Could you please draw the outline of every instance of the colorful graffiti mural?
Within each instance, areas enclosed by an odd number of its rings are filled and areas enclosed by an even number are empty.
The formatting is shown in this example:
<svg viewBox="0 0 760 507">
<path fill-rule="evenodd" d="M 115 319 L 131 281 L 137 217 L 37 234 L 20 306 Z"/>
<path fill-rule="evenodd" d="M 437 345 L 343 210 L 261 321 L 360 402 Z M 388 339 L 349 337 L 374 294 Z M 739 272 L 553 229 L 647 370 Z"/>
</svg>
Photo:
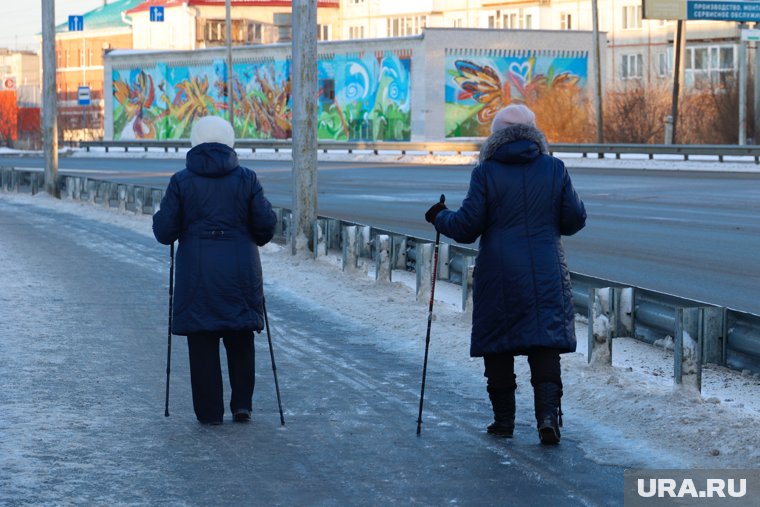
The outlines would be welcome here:
<svg viewBox="0 0 760 507">
<path fill-rule="evenodd" d="M 318 137 L 324 140 L 405 140 L 410 139 L 410 57 L 387 52 L 380 55 L 337 55 L 331 59 L 318 61 L 319 98 Z M 113 139 L 166 139 L 189 138 L 191 128 L 197 118 L 207 115 L 226 116 L 228 105 L 226 94 L 226 66 L 221 59 L 207 65 L 184 66 L 161 64 L 149 67 L 113 71 Z M 286 139 L 291 137 L 290 60 L 263 60 L 251 63 L 237 63 L 233 65 L 234 77 L 232 84 L 235 131 L 239 139 Z"/>
<path fill-rule="evenodd" d="M 446 138 L 488 136 L 493 116 L 503 107 L 514 102 L 523 103 L 535 111 L 540 125 L 542 120 L 561 122 L 565 114 L 576 115 L 584 100 L 587 81 L 587 55 L 546 52 L 516 52 L 512 54 L 507 52 L 499 56 L 475 56 L 451 54 L 446 56 L 445 112 Z M 562 105 L 566 108 L 567 112 L 556 109 Z"/>
</svg>

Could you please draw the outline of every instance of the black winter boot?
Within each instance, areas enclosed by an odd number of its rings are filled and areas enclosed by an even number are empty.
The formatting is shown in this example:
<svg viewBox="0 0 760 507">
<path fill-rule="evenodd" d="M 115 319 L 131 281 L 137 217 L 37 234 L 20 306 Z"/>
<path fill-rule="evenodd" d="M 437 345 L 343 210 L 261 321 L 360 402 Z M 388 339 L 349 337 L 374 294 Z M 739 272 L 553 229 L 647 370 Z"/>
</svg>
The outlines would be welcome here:
<svg viewBox="0 0 760 507">
<path fill-rule="evenodd" d="M 494 422 L 487 427 L 487 433 L 496 436 L 507 438 L 512 438 L 514 430 L 514 425 L 516 408 L 515 401 L 515 389 L 508 389 L 488 387 L 487 389 L 494 413 Z"/>
<path fill-rule="evenodd" d="M 539 437 L 542 444 L 558 444 L 560 441 L 560 427 L 562 426 L 560 402 L 562 394 L 562 388 L 558 384 L 551 382 L 542 382 L 534 386 L 534 394 L 535 412 Z"/>
</svg>

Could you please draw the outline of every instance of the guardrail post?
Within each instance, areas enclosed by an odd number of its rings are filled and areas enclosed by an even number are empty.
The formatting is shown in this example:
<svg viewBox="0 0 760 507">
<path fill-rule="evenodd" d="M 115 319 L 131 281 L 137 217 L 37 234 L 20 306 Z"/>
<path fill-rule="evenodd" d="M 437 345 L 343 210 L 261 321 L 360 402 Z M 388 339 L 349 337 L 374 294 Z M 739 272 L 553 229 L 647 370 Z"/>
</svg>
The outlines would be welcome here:
<svg viewBox="0 0 760 507">
<path fill-rule="evenodd" d="M 675 311 L 674 364 L 674 383 L 696 387 L 701 393 L 702 371 L 702 365 L 708 362 L 722 364 L 724 333 L 724 309 L 715 307 L 703 307 L 685 308 L 677 307 Z"/>
<path fill-rule="evenodd" d="M 312 224 L 312 243 L 314 246 L 314 258 L 327 255 L 327 245 L 326 236 L 324 232 L 326 224 L 324 219 L 315 219 Z"/>
<path fill-rule="evenodd" d="M 327 249 L 330 250 L 339 250 L 341 247 L 341 224 L 340 220 L 336 219 L 327 219 L 327 229 L 326 233 Z"/>
<path fill-rule="evenodd" d="M 475 265 L 475 258 L 471 256 L 463 256 L 462 271 L 462 311 L 466 312 L 472 309 L 473 301 L 473 294 L 472 290 Z"/>
<path fill-rule="evenodd" d="M 609 324 L 609 288 L 589 288 L 589 295 L 588 324 L 588 345 L 587 358 L 588 364 L 599 365 L 612 365 L 612 338 L 611 327 Z"/>
<path fill-rule="evenodd" d="M 283 237 L 283 212 L 282 208 L 276 207 L 272 207 L 274 214 L 275 212 L 276 219 L 275 230 L 274 235 L 278 237 Z"/>
<path fill-rule="evenodd" d="M 407 270 L 407 236 L 398 236 L 394 235 L 392 238 L 391 265 L 392 269 L 396 269 Z"/>
<path fill-rule="evenodd" d="M 132 186 L 132 191 L 134 203 L 134 212 L 138 215 L 143 214 L 144 210 L 144 203 L 145 187 L 139 186 Z"/>
<path fill-rule="evenodd" d="M 125 185 L 118 185 L 117 188 L 118 208 L 120 212 L 126 212 L 127 208 L 127 189 Z"/>
<path fill-rule="evenodd" d="M 588 345 L 587 358 L 589 364 L 600 365 L 612 365 L 612 338 L 617 337 L 633 337 L 634 333 L 633 324 L 633 304 L 634 300 L 632 288 L 589 288 L 588 334 Z"/>
<path fill-rule="evenodd" d="M 430 300 L 432 277 L 432 268 L 434 248 L 434 244 L 430 243 L 417 243 L 416 248 L 415 257 L 416 263 L 415 267 L 416 275 L 416 293 L 418 301 L 426 302 Z"/>
<path fill-rule="evenodd" d="M 438 264 L 438 270 L 437 275 L 438 279 L 446 280 L 448 281 L 450 277 L 450 245 L 447 243 L 442 243 L 442 241 L 439 245 Z"/>
<path fill-rule="evenodd" d="M 357 227 L 352 225 L 353 226 L 344 226 L 342 229 L 342 271 L 355 270 L 358 266 L 357 245 Z"/>
<path fill-rule="evenodd" d="M 368 258 L 372 258 L 371 247 L 371 226 L 360 225 L 362 226 L 357 226 L 357 241 L 358 253 L 359 257 Z"/>
<path fill-rule="evenodd" d="M 675 311 L 674 362 L 674 380 L 675 384 L 695 387 L 701 391 L 701 350 L 699 346 L 699 308 L 687 308 L 677 307 Z"/>
<path fill-rule="evenodd" d="M 292 211 L 283 209 L 282 212 L 282 222 L 283 226 L 282 233 L 287 244 L 291 241 L 292 229 Z"/>
<path fill-rule="evenodd" d="M 83 183 L 82 178 L 78 177 L 72 178 L 67 178 L 67 188 L 70 184 L 73 186 L 72 190 L 74 190 L 70 193 L 70 197 L 77 201 L 81 201 L 82 194 L 83 188 Z M 73 185 L 71 184 L 73 179 Z"/>
<path fill-rule="evenodd" d="M 86 177 L 83 182 L 83 188 L 87 193 L 87 199 L 90 204 L 94 204 L 95 192 L 95 181 L 90 180 Z"/>
<path fill-rule="evenodd" d="M 374 237 L 375 273 L 375 281 L 391 283 L 390 237 L 387 235 L 378 235 Z"/>
<path fill-rule="evenodd" d="M 726 340 L 725 330 L 726 312 L 725 308 L 713 307 L 703 307 L 700 322 L 700 334 L 702 338 L 702 364 L 709 363 L 723 365 L 725 364 L 724 347 Z"/>
</svg>

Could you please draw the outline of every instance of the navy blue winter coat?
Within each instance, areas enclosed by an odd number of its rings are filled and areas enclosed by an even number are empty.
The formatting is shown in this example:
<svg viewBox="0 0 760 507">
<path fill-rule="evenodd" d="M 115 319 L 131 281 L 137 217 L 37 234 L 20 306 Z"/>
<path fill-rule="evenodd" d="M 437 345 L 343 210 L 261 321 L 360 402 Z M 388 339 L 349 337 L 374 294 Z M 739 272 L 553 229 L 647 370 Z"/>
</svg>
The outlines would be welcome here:
<svg viewBox="0 0 760 507">
<path fill-rule="evenodd" d="M 263 329 L 263 290 L 262 273 L 258 248 L 271 240 L 275 231 L 276 217 L 254 172 L 239 166 L 236 152 L 224 144 L 204 143 L 191 148 L 186 157 L 186 168 L 172 176 L 159 210 L 153 217 L 153 229 L 156 240 L 167 245 L 178 239 L 172 331 L 178 335 Z"/>
<path fill-rule="evenodd" d="M 536 127 L 517 125 L 500 130 L 491 135 L 482 147 L 479 164 L 473 169 L 468 194 L 458 211 L 443 210 L 436 216 L 435 227 L 443 234 L 461 243 L 471 243 L 481 237 L 474 275 L 471 357 L 498 353 L 522 354 L 537 346 L 556 348 L 561 352 L 573 352 L 576 348 L 571 284 L 560 235 L 572 235 L 584 227 L 586 218 L 585 207 L 574 189 L 569 175 L 562 161 L 549 155 L 543 134 Z"/>
</svg>

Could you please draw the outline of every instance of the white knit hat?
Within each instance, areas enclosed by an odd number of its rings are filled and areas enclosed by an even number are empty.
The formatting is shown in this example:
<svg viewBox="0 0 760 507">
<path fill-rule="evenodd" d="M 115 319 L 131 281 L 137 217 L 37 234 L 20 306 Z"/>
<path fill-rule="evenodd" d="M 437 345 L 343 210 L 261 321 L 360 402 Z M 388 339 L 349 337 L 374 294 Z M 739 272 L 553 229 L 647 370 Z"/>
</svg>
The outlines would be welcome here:
<svg viewBox="0 0 760 507">
<path fill-rule="evenodd" d="M 219 143 L 224 144 L 231 148 L 234 148 L 235 138 L 234 131 L 230 123 L 222 118 L 217 116 L 207 116 L 201 118 L 193 125 L 190 138 L 192 147 L 205 143 Z"/>
<path fill-rule="evenodd" d="M 497 131 L 514 125 L 523 124 L 535 126 L 535 115 L 529 108 L 524 105 L 518 104 L 511 104 L 500 110 L 495 116 L 492 122 L 491 129 L 492 133 Z"/>
</svg>

